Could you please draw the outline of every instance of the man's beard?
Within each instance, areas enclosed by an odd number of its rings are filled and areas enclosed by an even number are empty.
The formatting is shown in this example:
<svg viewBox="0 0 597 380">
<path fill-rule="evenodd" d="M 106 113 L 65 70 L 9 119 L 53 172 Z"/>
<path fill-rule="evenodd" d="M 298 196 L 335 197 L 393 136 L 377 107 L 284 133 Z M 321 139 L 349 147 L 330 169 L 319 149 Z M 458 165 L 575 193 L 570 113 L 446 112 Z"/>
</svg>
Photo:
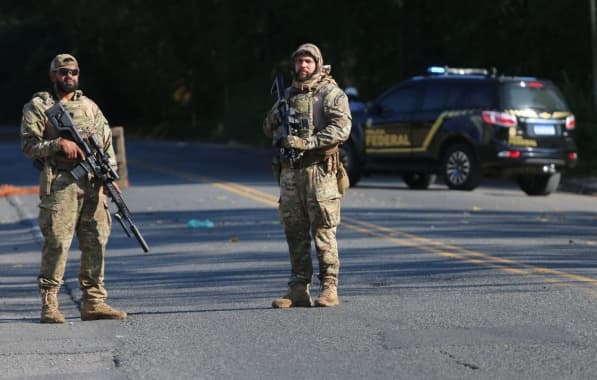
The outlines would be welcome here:
<svg viewBox="0 0 597 380">
<path fill-rule="evenodd" d="M 57 80 L 56 85 L 58 90 L 64 93 L 70 93 L 74 92 L 78 89 L 78 85 L 79 85 L 78 81 L 73 81 L 72 85 L 68 85 Z"/>
<path fill-rule="evenodd" d="M 307 76 L 303 77 L 300 76 L 298 72 L 296 72 L 295 75 L 296 79 L 301 82 L 307 81 L 313 77 L 315 73 L 308 74 Z"/>
</svg>

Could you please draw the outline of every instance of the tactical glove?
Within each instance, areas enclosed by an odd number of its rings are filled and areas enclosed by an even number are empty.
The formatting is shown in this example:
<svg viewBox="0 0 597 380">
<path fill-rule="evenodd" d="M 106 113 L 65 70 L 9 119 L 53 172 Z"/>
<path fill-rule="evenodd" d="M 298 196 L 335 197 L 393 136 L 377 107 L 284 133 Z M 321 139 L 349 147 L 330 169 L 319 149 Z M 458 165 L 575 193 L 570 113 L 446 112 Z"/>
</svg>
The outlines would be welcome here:
<svg viewBox="0 0 597 380">
<path fill-rule="evenodd" d="M 286 148 L 291 148 L 299 150 L 307 150 L 307 141 L 304 139 L 297 136 L 286 136 L 282 141 L 282 146 Z"/>
</svg>

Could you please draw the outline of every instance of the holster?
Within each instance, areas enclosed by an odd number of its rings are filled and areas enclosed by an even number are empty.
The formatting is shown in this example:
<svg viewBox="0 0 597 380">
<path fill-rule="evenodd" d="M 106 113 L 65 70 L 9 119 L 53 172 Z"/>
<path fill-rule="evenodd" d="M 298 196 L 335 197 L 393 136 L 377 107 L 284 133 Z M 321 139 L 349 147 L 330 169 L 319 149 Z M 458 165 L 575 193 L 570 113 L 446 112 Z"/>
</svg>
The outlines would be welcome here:
<svg viewBox="0 0 597 380">
<path fill-rule="evenodd" d="M 50 195 L 51 191 L 52 184 L 54 180 L 54 169 L 49 165 L 47 161 L 46 161 L 40 174 L 40 193 L 44 195 Z"/>
<path fill-rule="evenodd" d="M 339 194 L 343 195 L 347 192 L 350 186 L 350 183 L 348 175 L 341 161 L 339 161 L 338 164 L 337 172 L 336 173 L 338 188 Z"/>
</svg>

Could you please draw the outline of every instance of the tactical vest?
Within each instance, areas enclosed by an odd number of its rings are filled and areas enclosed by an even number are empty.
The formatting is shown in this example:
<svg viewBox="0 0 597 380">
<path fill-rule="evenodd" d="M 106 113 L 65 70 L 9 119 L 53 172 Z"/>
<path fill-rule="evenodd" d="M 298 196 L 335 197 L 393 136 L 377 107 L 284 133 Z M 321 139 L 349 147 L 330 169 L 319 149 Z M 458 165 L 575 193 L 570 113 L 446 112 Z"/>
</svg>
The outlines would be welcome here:
<svg viewBox="0 0 597 380">
<path fill-rule="evenodd" d="M 313 92 L 310 90 L 306 92 L 298 92 L 293 94 L 291 89 L 289 101 L 289 122 L 292 129 L 292 133 L 303 138 L 308 138 L 314 134 L 315 127 L 313 117 Z"/>
<path fill-rule="evenodd" d="M 293 87 L 287 89 L 286 96 L 288 100 L 289 108 L 289 122 L 292 130 L 292 134 L 306 139 L 310 137 L 325 126 L 325 122 L 323 112 L 323 107 L 324 99 L 329 93 L 333 89 L 333 85 L 325 83 L 314 90 L 301 91 Z M 338 147 L 334 146 L 326 149 L 321 149 L 306 151 L 297 164 L 299 166 L 309 166 L 315 163 L 323 161 L 325 157 L 338 152 Z"/>
<path fill-rule="evenodd" d="M 62 104 L 66 111 L 70 114 L 75 126 L 83 138 L 85 138 L 90 135 L 94 135 L 99 142 L 104 141 L 104 131 L 103 126 L 95 120 L 94 111 L 93 107 L 94 103 L 83 95 L 78 90 L 73 99 L 67 102 L 63 102 Z M 49 159 L 51 165 L 61 169 L 69 169 L 75 166 L 79 161 L 71 160 L 67 159 L 62 152 L 59 152 Z M 58 131 L 46 120 L 44 132 L 44 139 L 52 140 L 59 137 Z M 42 92 L 35 95 L 43 100 L 44 110 L 46 110 L 55 104 L 56 100 L 47 92 Z"/>
</svg>

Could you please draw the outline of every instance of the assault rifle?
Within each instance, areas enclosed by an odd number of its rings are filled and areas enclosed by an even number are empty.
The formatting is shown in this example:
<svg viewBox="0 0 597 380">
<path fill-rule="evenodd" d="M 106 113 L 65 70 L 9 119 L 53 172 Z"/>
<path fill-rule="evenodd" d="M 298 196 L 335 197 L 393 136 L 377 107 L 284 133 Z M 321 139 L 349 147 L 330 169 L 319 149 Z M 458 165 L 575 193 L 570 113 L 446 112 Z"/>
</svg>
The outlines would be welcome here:
<svg viewBox="0 0 597 380">
<path fill-rule="evenodd" d="M 282 74 L 277 74 L 271 88 L 271 93 L 277 98 L 277 106 L 282 125 L 281 124 L 282 133 L 278 134 L 274 134 L 273 145 L 278 147 L 282 138 L 293 135 L 293 133 L 290 121 L 290 110 L 289 105 L 286 99 L 285 93 L 284 78 Z M 288 159 L 290 167 L 293 168 L 296 161 L 302 156 L 303 152 L 298 152 L 293 148 L 288 148 L 280 147 L 280 153 Z"/>
<path fill-rule="evenodd" d="M 110 165 L 109 158 L 95 137 L 91 134 L 86 140 L 78 132 L 70 115 L 59 101 L 45 112 L 50 122 L 58 132 L 59 136 L 74 141 L 83 151 L 85 155 L 85 159 L 69 172 L 77 180 L 91 173 L 107 190 L 108 195 L 115 204 L 118 210 L 114 215 L 124 230 L 127 236 L 131 237 L 129 230 L 132 232 L 141 246 L 144 252 L 148 252 L 149 248 L 143 237 L 138 229 L 132 221 L 131 214 L 120 193 L 116 188 L 113 182 L 119 179 L 119 175 Z"/>
</svg>

